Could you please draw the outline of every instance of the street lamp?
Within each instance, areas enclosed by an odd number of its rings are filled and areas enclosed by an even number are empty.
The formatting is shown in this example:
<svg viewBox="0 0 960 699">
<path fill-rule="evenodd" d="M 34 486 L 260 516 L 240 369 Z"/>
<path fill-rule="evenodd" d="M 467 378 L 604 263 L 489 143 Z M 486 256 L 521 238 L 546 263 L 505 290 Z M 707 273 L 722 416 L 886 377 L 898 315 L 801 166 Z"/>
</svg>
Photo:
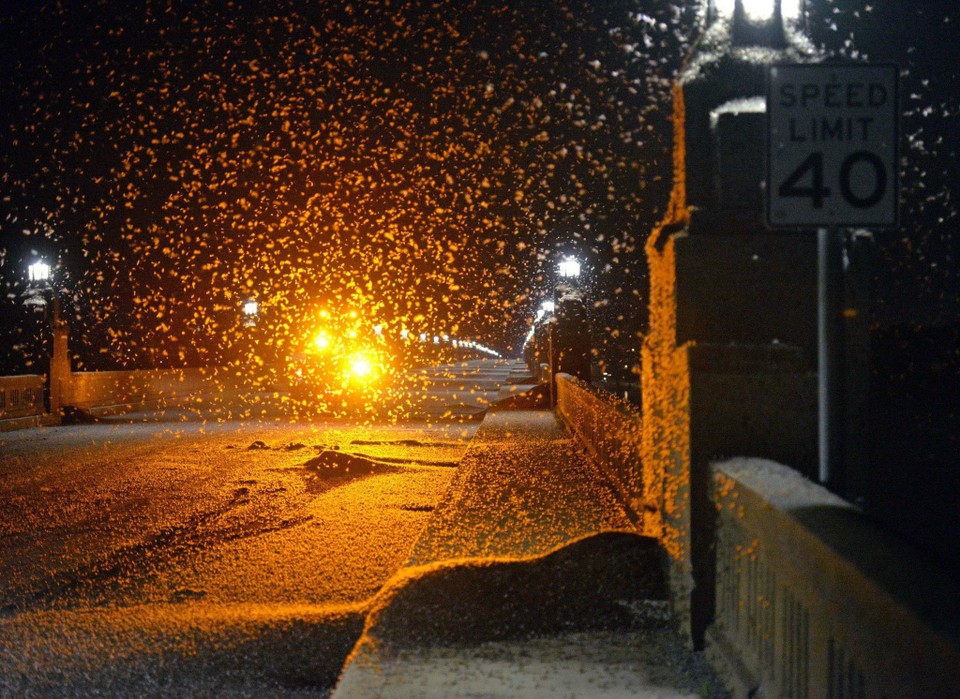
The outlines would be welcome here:
<svg viewBox="0 0 960 699">
<path fill-rule="evenodd" d="M 743 0 L 743 6 L 744 12 L 748 20 L 756 22 L 759 21 L 767 21 L 773 17 L 776 3 L 775 0 Z"/>
<path fill-rule="evenodd" d="M 250 299 L 244 302 L 243 307 L 244 321 L 243 323 L 244 327 L 254 327 L 256 326 L 259 313 L 259 303 L 254 299 Z"/>
<path fill-rule="evenodd" d="M 23 294 L 24 305 L 36 311 L 41 312 L 45 311 L 48 305 L 52 305 L 52 321 L 55 328 L 60 325 L 60 307 L 58 294 L 51 282 L 52 271 L 50 265 L 42 260 L 38 260 L 28 265 L 28 285 Z"/>
<path fill-rule="evenodd" d="M 768 22 L 774 19 L 779 11 L 784 20 L 797 21 L 801 16 L 804 0 L 718 0 L 717 5 L 722 14 L 729 15 L 734 14 L 736 4 L 740 2 L 745 17 L 748 21 L 756 23 Z"/>
<path fill-rule="evenodd" d="M 555 405 L 557 398 L 556 374 L 560 372 L 567 373 L 586 382 L 590 381 L 590 340 L 586 312 L 586 304 L 577 282 L 581 272 L 581 264 L 574 256 L 567 256 L 559 262 L 557 269 L 558 278 L 554 290 L 553 307 L 549 327 L 549 356 L 551 405 Z"/>
<path fill-rule="evenodd" d="M 737 11 L 739 5 L 747 19 L 753 22 L 763 22 L 772 19 L 776 10 L 776 0 L 712 0 L 713 8 L 716 13 L 725 17 L 732 17 Z M 788 0 L 784 4 L 792 7 L 798 4 L 799 0 Z"/>
<path fill-rule="evenodd" d="M 580 262 L 575 258 L 571 256 L 568 256 L 561 261 L 558 266 L 558 272 L 561 278 L 568 279 L 575 279 L 580 276 L 581 267 Z"/>
<path fill-rule="evenodd" d="M 28 266 L 28 276 L 30 282 L 48 282 L 50 278 L 50 273 L 51 269 L 49 265 L 41 260 L 33 263 Z"/>
<path fill-rule="evenodd" d="M 68 325 L 61 319 L 59 293 L 51 282 L 52 272 L 51 266 L 42 260 L 38 260 L 28 265 L 28 284 L 23 294 L 23 304 L 37 312 L 45 312 L 49 305 L 51 309 L 50 322 L 52 333 L 52 344 L 50 348 L 48 369 L 45 384 L 45 406 L 50 413 L 59 416 L 65 385 L 70 384 L 71 372 L 68 351 Z"/>
<path fill-rule="evenodd" d="M 581 272 L 581 264 L 574 256 L 566 256 L 558 263 L 557 268 L 558 279 L 554 289 L 553 299 L 556 305 L 566 295 L 577 290 L 577 282 Z"/>
<path fill-rule="evenodd" d="M 544 300 L 536 313 L 535 322 L 540 322 L 544 317 L 553 313 L 555 309 L 555 302 L 552 300 Z"/>
<path fill-rule="evenodd" d="M 734 45 L 743 46 L 754 45 L 772 47 L 781 47 L 785 45 L 784 26 L 800 24 L 804 13 L 805 0 L 708 0 L 708 16 L 711 20 L 724 18 L 732 20 L 732 33 Z"/>
</svg>

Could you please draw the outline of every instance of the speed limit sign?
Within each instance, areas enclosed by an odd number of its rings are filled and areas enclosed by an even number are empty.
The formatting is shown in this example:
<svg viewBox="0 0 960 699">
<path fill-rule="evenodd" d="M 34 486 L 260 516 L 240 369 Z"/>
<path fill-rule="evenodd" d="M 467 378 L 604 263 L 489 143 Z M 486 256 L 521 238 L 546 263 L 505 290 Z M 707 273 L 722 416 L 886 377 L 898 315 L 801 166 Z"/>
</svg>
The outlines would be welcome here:
<svg viewBox="0 0 960 699">
<path fill-rule="evenodd" d="M 772 228 L 805 227 L 895 227 L 897 220 L 898 184 L 898 72 L 895 66 L 883 64 L 828 65 L 822 64 L 782 64 L 768 67 L 767 122 L 767 223 Z"/>
</svg>

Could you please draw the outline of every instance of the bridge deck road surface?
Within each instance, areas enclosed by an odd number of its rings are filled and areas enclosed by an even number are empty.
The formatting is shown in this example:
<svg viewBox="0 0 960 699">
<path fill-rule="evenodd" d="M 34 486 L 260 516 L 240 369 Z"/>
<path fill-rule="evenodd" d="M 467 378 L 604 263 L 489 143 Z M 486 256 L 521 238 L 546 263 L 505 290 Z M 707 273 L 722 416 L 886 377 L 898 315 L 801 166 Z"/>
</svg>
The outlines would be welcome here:
<svg viewBox="0 0 960 699">
<path fill-rule="evenodd" d="M 421 369 L 411 373 L 415 380 L 426 388 L 416 396 L 413 409 L 415 413 L 452 417 L 458 416 L 479 415 L 494 403 L 512 395 L 516 395 L 534 386 L 523 383 L 529 380 L 529 374 L 522 362 L 515 360 L 486 360 L 464 361 L 449 365 Z"/>
<path fill-rule="evenodd" d="M 672 628 L 655 547 L 637 531 L 604 482 L 600 472 L 548 410 L 492 410 L 487 414 L 444 498 L 421 535 L 403 569 L 383 588 L 367 618 L 365 632 L 353 651 L 334 694 L 335 699 L 397 699 L 409 697 L 724 697 L 728 694 L 701 654 L 689 651 Z"/>
<path fill-rule="evenodd" d="M 464 408 L 464 420 L 440 420 L 446 409 L 440 400 L 414 421 L 395 425 L 322 420 L 292 422 L 279 411 L 268 419 L 230 419 L 212 407 L 110 416 L 91 423 L 21 430 L 0 434 L 0 697 L 327 697 L 361 631 L 372 598 L 411 555 L 412 546 L 446 492 L 479 422 Z M 497 361 L 441 367 L 433 371 L 468 397 L 492 397 L 512 371 Z"/>
</svg>

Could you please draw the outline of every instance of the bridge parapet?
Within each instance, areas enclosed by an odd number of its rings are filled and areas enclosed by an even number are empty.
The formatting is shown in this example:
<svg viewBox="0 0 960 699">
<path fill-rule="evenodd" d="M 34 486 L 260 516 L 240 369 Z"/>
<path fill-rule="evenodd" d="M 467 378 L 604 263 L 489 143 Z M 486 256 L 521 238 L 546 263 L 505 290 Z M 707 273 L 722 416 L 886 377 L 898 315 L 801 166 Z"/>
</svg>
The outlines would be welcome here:
<svg viewBox="0 0 960 699">
<path fill-rule="evenodd" d="M 716 618 L 707 632 L 707 653 L 733 687 L 735 696 L 832 697 L 946 697 L 956 693 L 956 670 L 960 665 L 960 597 L 956 584 L 926 565 L 912 551 L 877 531 L 857 508 L 785 466 L 762 459 L 740 458 L 711 464 L 716 512 Z"/>
<path fill-rule="evenodd" d="M 643 467 L 660 479 L 661 543 L 670 562 L 672 602 L 694 645 L 700 648 L 714 615 L 714 520 L 709 463 L 717 458 L 744 455 L 775 459 L 807 474 L 816 468 L 817 275 L 816 248 L 811 237 L 765 230 L 762 202 L 766 66 L 771 63 L 810 62 L 821 56 L 796 27 L 785 27 L 779 3 L 771 3 L 773 13 L 752 31 L 740 1 L 731 15 L 710 3 L 705 31 L 673 87 L 674 165 L 672 194 L 664 218 L 651 232 L 645 246 L 650 279 L 649 326 L 642 347 Z"/>
<path fill-rule="evenodd" d="M 272 379 L 258 381 L 233 369 L 224 367 L 151 370 L 133 370 L 62 373 L 55 383 L 57 401 L 51 406 L 45 406 L 46 377 L 42 375 L 0 376 L 0 430 L 20 429 L 46 424 L 58 424 L 60 408 L 71 407 L 101 415 L 199 404 L 214 404 L 273 386 Z M 267 371 L 264 375 L 271 377 L 273 372 Z"/>
<path fill-rule="evenodd" d="M 38 417 L 44 413 L 44 377 L 40 375 L 20 375 L 14 376 L 0 377 L 0 419 Z"/>
<path fill-rule="evenodd" d="M 220 400 L 244 390 L 254 390 L 251 379 L 225 367 L 154 370 L 84 372 L 72 372 L 68 388 L 64 391 L 63 404 L 97 412 L 122 412 L 133 409 L 146 409 L 176 406 L 198 402 Z"/>
<path fill-rule="evenodd" d="M 642 417 L 636 408 L 569 375 L 561 373 L 557 375 L 557 410 L 565 422 L 597 461 L 628 513 L 645 535 L 659 538 L 660 530 L 658 483 L 653 474 L 644 472 L 641 451 Z"/>
<path fill-rule="evenodd" d="M 645 535 L 657 537 L 664 549 L 697 547 L 715 552 L 695 582 L 716 604 L 704 641 L 708 655 L 736 696 L 857 697 L 905 696 L 937 697 L 955 694 L 954 668 L 960 667 L 960 587 L 911 549 L 881 531 L 858 508 L 802 475 L 802 471 L 765 458 L 739 456 L 718 462 L 718 456 L 751 452 L 800 463 L 812 458 L 809 419 L 816 384 L 795 348 L 733 348 L 691 344 L 677 349 L 678 369 L 689 381 L 679 394 L 685 402 L 672 417 L 682 422 L 665 448 L 676 468 L 665 468 L 662 458 L 645 465 L 641 458 L 642 417 L 630 406 L 565 374 L 558 375 L 558 414 L 593 456 Z M 690 465 L 704 468 L 709 486 L 707 508 L 699 513 L 699 538 L 691 538 Z M 675 609 L 689 603 L 693 588 L 692 570 L 678 565 L 689 556 L 667 556 Z M 691 610 L 678 608 L 681 622 Z"/>
</svg>

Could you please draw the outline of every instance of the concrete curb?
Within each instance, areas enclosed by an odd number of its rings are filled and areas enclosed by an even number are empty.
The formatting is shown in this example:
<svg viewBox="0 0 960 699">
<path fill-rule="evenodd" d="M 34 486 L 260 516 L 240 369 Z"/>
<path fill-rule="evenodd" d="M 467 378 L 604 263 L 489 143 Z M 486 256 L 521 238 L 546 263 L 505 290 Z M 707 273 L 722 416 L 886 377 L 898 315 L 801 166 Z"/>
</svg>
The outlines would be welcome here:
<svg viewBox="0 0 960 699">
<path fill-rule="evenodd" d="M 722 686 L 702 656 L 685 651 L 666 615 L 666 593 L 656 545 L 636 531 L 609 488 L 603 485 L 597 465 L 587 457 L 551 411 L 491 409 L 478 430 L 444 498 L 412 550 L 407 566 L 380 592 L 333 695 L 336 699 L 403 697 L 629 696 L 696 697 L 704 684 L 722 695 Z"/>
</svg>

